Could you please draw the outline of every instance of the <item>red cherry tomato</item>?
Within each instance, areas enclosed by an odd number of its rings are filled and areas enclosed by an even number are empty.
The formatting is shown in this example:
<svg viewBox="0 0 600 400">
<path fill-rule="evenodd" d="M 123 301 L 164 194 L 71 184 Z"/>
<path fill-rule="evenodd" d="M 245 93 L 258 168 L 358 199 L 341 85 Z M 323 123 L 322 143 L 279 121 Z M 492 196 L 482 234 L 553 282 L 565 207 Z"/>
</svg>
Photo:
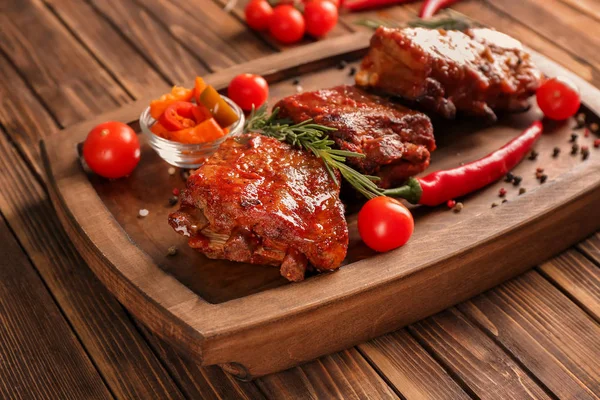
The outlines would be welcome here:
<svg viewBox="0 0 600 400">
<path fill-rule="evenodd" d="M 158 120 L 162 126 L 169 131 L 176 131 L 195 126 L 197 121 L 196 122 L 194 110 L 195 105 L 189 102 L 178 101 L 168 106 Z"/>
<path fill-rule="evenodd" d="M 247 5 L 245 9 L 245 18 L 247 23 L 252 29 L 260 31 L 266 30 L 269 26 L 270 19 L 273 14 L 273 9 L 269 3 L 265 0 L 251 0 Z"/>
<path fill-rule="evenodd" d="M 83 156 L 87 164 L 93 172 L 106 178 L 120 178 L 128 175 L 134 170 L 140 159 L 140 145 L 136 134 L 129 126 L 120 122 L 110 121 L 98 125 L 90 131 L 83 145 Z"/>
<path fill-rule="evenodd" d="M 397 248 L 403 245 L 408 241 L 412 234 L 414 229 L 414 221 L 411 213 L 404 205 L 397 200 L 389 197 L 381 196 L 370 200 L 363 206 L 358 215 L 358 229 L 361 237 L 365 244 L 375 251 L 384 252 Z"/>
<path fill-rule="evenodd" d="M 231 81 L 228 90 L 228 97 L 241 107 L 243 110 L 250 111 L 253 105 L 258 108 L 265 103 L 268 97 L 269 89 L 266 81 L 261 75 L 247 74 L 240 74 Z"/>
<path fill-rule="evenodd" d="M 578 88 L 570 81 L 563 77 L 556 77 L 550 79 L 543 83 L 537 91 L 536 96 L 537 102 L 540 108 L 546 117 L 555 120 L 564 120 L 574 115 L 578 110 L 580 106 L 580 98 Z"/>
<path fill-rule="evenodd" d="M 321 37 L 325 35 L 333 29 L 337 23 L 338 19 L 338 9 L 330 0 L 318 0 L 316 1 L 312 1 L 306 4 L 304 14 L 306 22 L 306 29 L 307 33 L 314 37 Z"/>
<path fill-rule="evenodd" d="M 269 23 L 269 31 L 274 38 L 282 43 L 289 44 L 299 41 L 303 37 L 305 30 L 305 20 L 301 13 L 291 5 L 286 4 L 276 6 Z"/>
</svg>

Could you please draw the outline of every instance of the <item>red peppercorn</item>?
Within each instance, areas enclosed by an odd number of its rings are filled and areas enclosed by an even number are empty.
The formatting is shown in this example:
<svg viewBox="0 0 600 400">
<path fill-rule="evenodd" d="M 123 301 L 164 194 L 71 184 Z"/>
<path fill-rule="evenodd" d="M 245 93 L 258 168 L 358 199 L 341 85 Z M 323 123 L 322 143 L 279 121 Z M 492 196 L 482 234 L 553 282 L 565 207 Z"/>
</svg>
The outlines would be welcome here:
<svg viewBox="0 0 600 400">
<path fill-rule="evenodd" d="M 503 197 L 505 196 L 507 192 L 505 188 L 501 188 L 499 191 L 499 197 Z"/>
<path fill-rule="evenodd" d="M 173 195 L 178 196 L 180 194 L 180 190 L 178 188 L 174 188 L 172 191 Z"/>
<path fill-rule="evenodd" d="M 456 203 L 456 201 L 454 200 L 448 200 L 447 203 L 447 207 L 451 209 L 455 207 Z"/>
<path fill-rule="evenodd" d="M 590 132 L 587 127 L 586 129 L 585 127 L 584 132 L 584 137 L 589 137 L 590 133 Z"/>
<path fill-rule="evenodd" d="M 596 139 L 593 144 L 595 148 L 600 148 L 600 139 Z"/>
</svg>

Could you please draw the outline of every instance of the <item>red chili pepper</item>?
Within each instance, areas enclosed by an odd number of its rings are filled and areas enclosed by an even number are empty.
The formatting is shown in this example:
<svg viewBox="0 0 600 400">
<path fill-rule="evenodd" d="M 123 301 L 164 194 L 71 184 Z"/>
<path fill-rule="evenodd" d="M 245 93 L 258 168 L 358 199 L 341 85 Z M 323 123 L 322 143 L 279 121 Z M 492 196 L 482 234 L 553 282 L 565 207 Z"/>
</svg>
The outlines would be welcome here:
<svg viewBox="0 0 600 400">
<path fill-rule="evenodd" d="M 344 7 L 351 11 L 355 11 L 381 7 L 394 4 L 398 4 L 409 3 L 415 0 L 344 0 Z"/>
<path fill-rule="evenodd" d="M 176 131 L 195 126 L 197 121 L 195 121 L 194 110 L 196 106 L 189 102 L 179 101 L 173 103 L 167 107 L 162 115 L 160 116 L 159 121 L 162 126 L 169 131 Z"/>
<path fill-rule="evenodd" d="M 410 178 L 406 185 L 398 188 L 388 189 L 383 192 L 384 195 L 403 198 L 414 204 L 420 204 L 430 206 L 436 206 L 452 199 L 461 197 L 480 189 L 504 177 L 508 171 L 515 167 L 531 149 L 533 145 L 541 135 L 543 131 L 543 127 L 540 121 L 536 121 L 521 134 L 498 150 L 478 160 L 453 169 L 434 172 L 422 178 Z"/>
<path fill-rule="evenodd" d="M 439 10 L 443 8 L 447 7 L 460 0 L 426 0 L 423 5 L 421 9 L 419 14 L 419 18 L 426 19 L 432 17 Z"/>
</svg>

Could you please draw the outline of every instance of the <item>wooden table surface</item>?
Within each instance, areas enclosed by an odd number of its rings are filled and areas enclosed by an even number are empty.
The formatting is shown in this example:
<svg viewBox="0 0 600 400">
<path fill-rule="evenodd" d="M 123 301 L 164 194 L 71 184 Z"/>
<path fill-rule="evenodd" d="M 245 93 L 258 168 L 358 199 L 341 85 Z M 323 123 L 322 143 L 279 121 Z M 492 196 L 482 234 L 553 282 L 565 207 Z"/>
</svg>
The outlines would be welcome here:
<svg viewBox="0 0 600 400">
<path fill-rule="evenodd" d="M 191 84 L 193 77 L 286 49 L 246 28 L 241 17 L 242 0 L 230 15 L 222 10 L 225 0 L 2 0 L 0 7 L 0 335 L 0 398 L 133 398 L 433 398 L 564 398 L 583 399 L 600 397 L 600 232 L 521 276 L 475 298 L 401 330 L 307 364 L 248 383 L 235 381 L 218 367 L 201 368 L 188 361 L 138 323 L 98 281 L 66 237 L 48 198 L 37 147 L 40 138 L 146 95 L 164 92 L 175 83 Z M 519 0 L 483 1 L 465 0 L 453 8 L 513 36 L 600 87 L 600 3 L 596 0 Z M 414 19 L 419 3 L 384 10 L 379 14 L 399 20 Z M 361 28 L 352 22 L 361 15 L 345 15 L 330 36 L 344 35 Z"/>
</svg>

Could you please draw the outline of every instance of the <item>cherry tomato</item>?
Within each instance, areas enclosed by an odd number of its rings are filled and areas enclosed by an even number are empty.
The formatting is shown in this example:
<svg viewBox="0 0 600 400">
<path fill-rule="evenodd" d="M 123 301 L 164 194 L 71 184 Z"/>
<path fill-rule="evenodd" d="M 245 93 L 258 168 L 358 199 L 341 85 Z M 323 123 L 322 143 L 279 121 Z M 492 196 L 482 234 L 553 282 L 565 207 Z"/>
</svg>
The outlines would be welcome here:
<svg viewBox="0 0 600 400">
<path fill-rule="evenodd" d="M 231 81 L 228 90 L 228 97 L 241 107 L 243 110 L 250 111 L 253 105 L 258 108 L 265 103 L 268 97 L 269 89 L 266 81 L 261 75 L 247 74 L 240 74 Z"/>
<path fill-rule="evenodd" d="M 106 178 L 120 178 L 128 175 L 134 170 L 140 159 L 140 145 L 136 134 L 129 126 L 120 122 L 110 121 L 98 125 L 90 131 L 83 145 L 83 156 L 87 164 L 93 172 Z"/>
<path fill-rule="evenodd" d="M 580 106 L 580 98 L 578 88 L 570 81 L 563 77 L 556 77 L 550 79 L 543 83 L 537 91 L 536 96 L 537 102 L 540 108 L 546 117 L 555 120 L 564 120 L 574 115 L 578 110 Z"/>
<path fill-rule="evenodd" d="M 174 131 L 195 126 L 197 121 L 195 119 L 194 111 L 195 105 L 189 102 L 178 101 L 168 106 L 158 120 L 161 125 L 166 129 L 170 131 Z"/>
<path fill-rule="evenodd" d="M 274 38 L 282 43 L 289 44 L 299 41 L 303 37 L 305 30 L 305 20 L 301 13 L 291 5 L 286 4 L 276 6 L 269 23 L 269 31 Z"/>
<path fill-rule="evenodd" d="M 269 26 L 270 19 L 273 14 L 273 9 L 269 3 L 265 0 L 251 0 L 247 5 L 245 9 L 245 18 L 248 25 L 252 29 L 260 31 L 266 30 Z"/>
<path fill-rule="evenodd" d="M 333 29 L 337 23 L 338 19 L 338 9 L 330 0 L 321 0 L 319 1 L 311 1 L 305 5 L 304 15 L 306 22 L 306 29 L 307 33 L 314 37 L 321 37 L 325 35 Z"/>
<path fill-rule="evenodd" d="M 361 237 L 365 244 L 375 251 L 384 252 L 397 248 L 403 245 L 408 241 L 412 234 L 414 229 L 414 221 L 411 213 L 404 205 L 397 200 L 389 197 L 381 196 L 370 200 L 363 206 L 358 215 L 358 229 Z"/>
</svg>

